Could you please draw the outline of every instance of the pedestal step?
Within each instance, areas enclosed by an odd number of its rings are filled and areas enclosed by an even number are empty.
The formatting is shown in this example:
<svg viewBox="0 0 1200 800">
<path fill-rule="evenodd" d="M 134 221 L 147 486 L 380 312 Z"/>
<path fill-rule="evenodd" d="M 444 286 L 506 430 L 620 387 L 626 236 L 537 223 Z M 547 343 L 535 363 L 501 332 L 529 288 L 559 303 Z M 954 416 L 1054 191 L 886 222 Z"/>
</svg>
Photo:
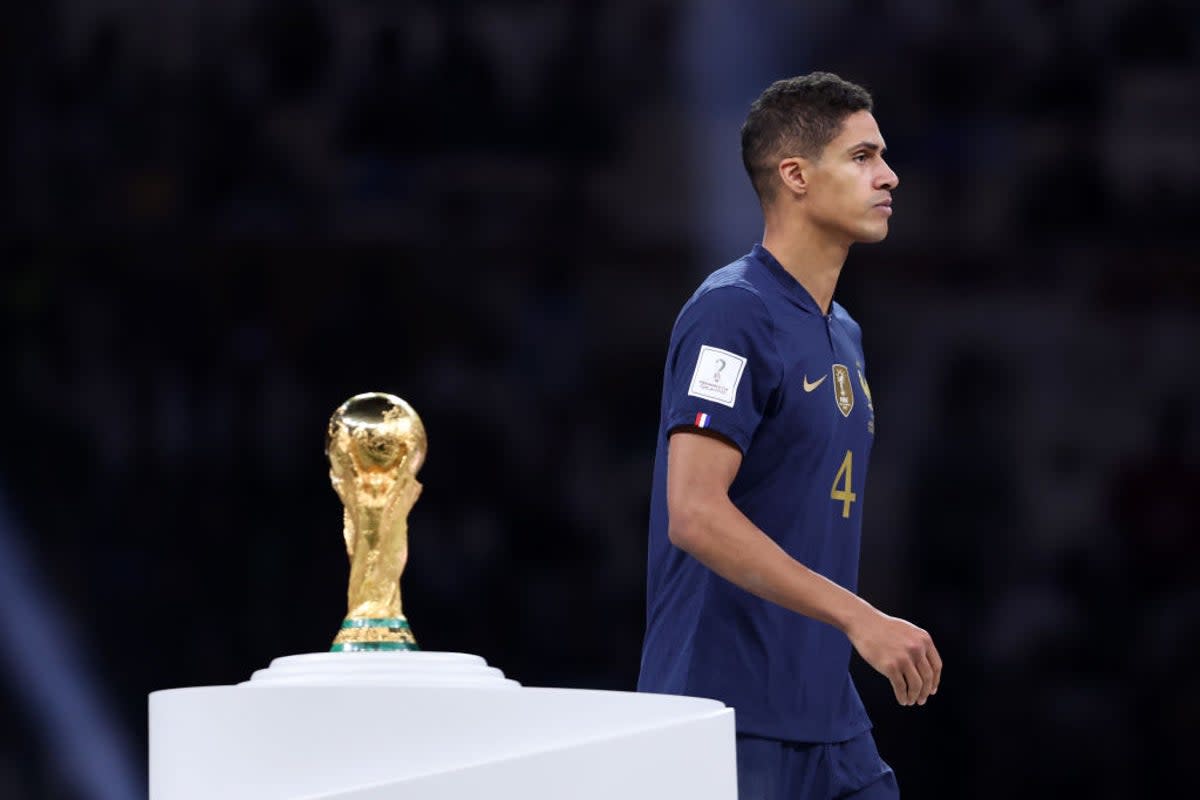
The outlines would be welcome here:
<svg viewBox="0 0 1200 800">
<path fill-rule="evenodd" d="M 250 680 L 237 685 L 244 687 L 305 686 L 398 686 L 519 688 L 521 684 L 505 677 L 501 670 L 489 666 L 482 657 L 463 653 L 418 651 L 396 651 L 390 652 L 318 653 L 275 658 L 267 668 L 256 671 Z"/>
</svg>

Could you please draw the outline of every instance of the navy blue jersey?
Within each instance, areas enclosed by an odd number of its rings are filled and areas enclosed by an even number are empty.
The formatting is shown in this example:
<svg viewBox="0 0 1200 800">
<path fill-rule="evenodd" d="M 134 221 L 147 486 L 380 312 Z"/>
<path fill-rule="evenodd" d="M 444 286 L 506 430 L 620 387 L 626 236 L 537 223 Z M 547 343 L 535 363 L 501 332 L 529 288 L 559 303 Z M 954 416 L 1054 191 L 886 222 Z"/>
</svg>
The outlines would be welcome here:
<svg viewBox="0 0 1200 800">
<path fill-rule="evenodd" d="M 739 447 L 744 459 L 728 494 L 734 504 L 793 558 L 851 591 L 856 591 L 865 479 L 874 432 L 874 412 L 866 379 L 860 328 L 837 302 L 826 316 L 805 289 L 759 244 L 748 255 L 710 275 L 683 307 L 673 329 L 665 369 L 649 529 L 647 623 L 638 689 L 645 691 L 716 698 L 735 708 L 738 732 L 798 742 L 847 741 L 871 726 L 848 670 L 851 646 L 840 630 L 761 599 L 718 576 L 669 541 L 666 483 L 668 437 L 681 427 L 694 426 L 720 433 Z"/>
</svg>

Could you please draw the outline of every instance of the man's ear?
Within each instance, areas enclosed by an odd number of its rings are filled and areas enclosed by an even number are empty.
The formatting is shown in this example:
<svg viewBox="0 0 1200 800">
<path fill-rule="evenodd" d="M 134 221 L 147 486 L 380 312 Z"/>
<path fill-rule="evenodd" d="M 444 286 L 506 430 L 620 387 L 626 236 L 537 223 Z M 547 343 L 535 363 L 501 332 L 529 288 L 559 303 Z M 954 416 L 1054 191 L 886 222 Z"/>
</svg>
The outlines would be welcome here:
<svg viewBox="0 0 1200 800">
<path fill-rule="evenodd" d="M 796 195 L 802 196 L 807 193 L 811 164 L 810 160 L 800 157 L 789 157 L 780 161 L 778 167 L 778 173 L 785 189 Z"/>
</svg>

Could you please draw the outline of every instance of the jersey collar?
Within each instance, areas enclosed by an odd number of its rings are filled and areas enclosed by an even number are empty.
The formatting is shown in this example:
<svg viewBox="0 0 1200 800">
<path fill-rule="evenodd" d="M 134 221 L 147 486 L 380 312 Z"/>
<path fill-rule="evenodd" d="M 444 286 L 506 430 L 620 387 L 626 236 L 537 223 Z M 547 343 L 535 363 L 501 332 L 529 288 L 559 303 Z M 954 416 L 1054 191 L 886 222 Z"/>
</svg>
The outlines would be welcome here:
<svg viewBox="0 0 1200 800">
<path fill-rule="evenodd" d="M 809 293 L 791 274 L 787 272 L 774 256 L 760 243 L 755 243 L 750 253 L 750 257 L 765 268 L 775 280 L 780 287 L 784 295 L 795 304 L 805 310 L 820 316 L 825 316 L 819 306 Z"/>
</svg>

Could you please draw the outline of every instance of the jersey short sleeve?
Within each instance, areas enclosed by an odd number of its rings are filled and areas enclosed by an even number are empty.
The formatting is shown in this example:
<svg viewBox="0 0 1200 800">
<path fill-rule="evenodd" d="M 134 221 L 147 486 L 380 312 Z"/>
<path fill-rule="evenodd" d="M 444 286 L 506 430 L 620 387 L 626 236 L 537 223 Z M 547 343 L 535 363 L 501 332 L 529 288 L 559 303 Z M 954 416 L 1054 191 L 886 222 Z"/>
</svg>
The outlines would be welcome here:
<svg viewBox="0 0 1200 800">
<path fill-rule="evenodd" d="M 782 365 L 773 340 L 774 328 L 765 304 L 753 291 L 736 286 L 726 286 L 708 290 L 694 298 L 680 315 L 673 330 L 665 377 L 663 429 L 670 433 L 686 425 L 711 430 L 729 439 L 745 453 L 761 421 L 768 411 L 782 381 Z"/>
</svg>

